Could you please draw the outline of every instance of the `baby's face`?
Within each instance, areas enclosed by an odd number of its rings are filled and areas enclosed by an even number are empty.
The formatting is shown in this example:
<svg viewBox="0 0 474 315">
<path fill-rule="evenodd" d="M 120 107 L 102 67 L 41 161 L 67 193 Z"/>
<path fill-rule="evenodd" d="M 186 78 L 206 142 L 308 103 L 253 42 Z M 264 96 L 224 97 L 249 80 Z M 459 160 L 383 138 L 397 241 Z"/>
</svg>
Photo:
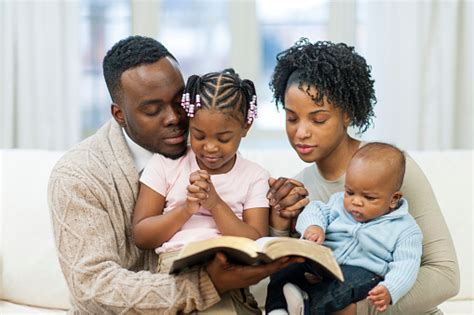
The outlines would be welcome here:
<svg viewBox="0 0 474 315">
<path fill-rule="evenodd" d="M 366 222 L 386 214 L 397 207 L 398 202 L 401 197 L 395 186 L 393 178 L 393 172 L 390 172 L 388 167 L 382 162 L 373 162 L 357 158 L 352 160 L 346 173 L 344 204 L 345 208 L 357 222 Z"/>
</svg>

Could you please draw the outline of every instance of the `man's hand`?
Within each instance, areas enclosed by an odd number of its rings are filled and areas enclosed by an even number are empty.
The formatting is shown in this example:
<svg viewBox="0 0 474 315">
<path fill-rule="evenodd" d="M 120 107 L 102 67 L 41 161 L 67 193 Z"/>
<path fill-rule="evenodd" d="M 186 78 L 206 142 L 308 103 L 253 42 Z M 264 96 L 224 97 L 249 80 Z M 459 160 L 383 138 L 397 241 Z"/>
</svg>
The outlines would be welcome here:
<svg viewBox="0 0 474 315">
<path fill-rule="evenodd" d="M 264 278 L 286 267 L 291 263 L 299 263 L 304 262 L 304 258 L 298 257 L 284 257 L 268 264 L 256 266 L 243 266 L 230 264 L 227 260 L 226 256 L 222 253 L 217 253 L 214 259 L 207 265 L 206 269 L 217 291 L 221 294 L 234 289 L 244 288 L 257 283 Z"/>
<path fill-rule="evenodd" d="M 382 312 L 383 312 L 388 309 L 387 308 L 391 301 L 391 297 L 389 292 L 387 288 L 385 286 L 381 285 L 377 285 L 376 287 L 369 291 L 367 299 L 375 306 L 377 311 Z"/>
<path fill-rule="evenodd" d="M 301 211 L 301 209 L 309 203 L 308 193 L 303 184 L 297 180 L 281 177 L 277 179 L 271 178 L 269 180 L 270 189 L 267 195 L 273 212 L 277 212 L 281 217 L 290 218 L 297 217 Z"/>
<path fill-rule="evenodd" d="M 325 239 L 325 233 L 323 229 L 319 226 L 314 225 L 308 226 L 304 232 L 304 238 L 308 240 L 313 241 L 319 244 L 323 243 Z"/>
</svg>

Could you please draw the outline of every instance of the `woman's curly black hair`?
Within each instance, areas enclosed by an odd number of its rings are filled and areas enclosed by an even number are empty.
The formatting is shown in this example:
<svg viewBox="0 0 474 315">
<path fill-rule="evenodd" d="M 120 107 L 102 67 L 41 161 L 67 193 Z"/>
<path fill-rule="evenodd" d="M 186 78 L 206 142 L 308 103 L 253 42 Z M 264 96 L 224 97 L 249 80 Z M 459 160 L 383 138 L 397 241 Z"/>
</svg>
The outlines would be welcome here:
<svg viewBox="0 0 474 315">
<path fill-rule="evenodd" d="M 270 85 L 277 108 L 280 103 L 284 109 L 284 97 L 287 87 L 297 83 L 301 91 L 305 85 L 305 90 L 315 103 L 321 103 L 325 96 L 332 105 L 340 108 L 351 117 L 351 125 L 359 128 L 360 133 L 365 132 L 371 124 L 374 117 L 373 107 L 376 102 L 374 82 L 371 78 L 371 68 L 362 57 L 355 52 L 354 48 L 342 43 L 337 44 L 326 41 L 320 41 L 313 44 L 306 38 L 302 38 L 291 47 L 277 55 L 277 63 L 271 79 Z M 310 94 L 310 87 L 317 87 L 317 95 Z"/>
</svg>

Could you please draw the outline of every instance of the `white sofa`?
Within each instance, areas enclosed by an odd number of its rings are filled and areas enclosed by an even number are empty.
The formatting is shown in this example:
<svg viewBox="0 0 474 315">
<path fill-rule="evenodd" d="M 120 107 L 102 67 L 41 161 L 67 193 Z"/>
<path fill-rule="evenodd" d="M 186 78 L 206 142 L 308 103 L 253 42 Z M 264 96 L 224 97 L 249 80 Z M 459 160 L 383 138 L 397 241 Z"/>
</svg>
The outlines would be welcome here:
<svg viewBox="0 0 474 315">
<path fill-rule="evenodd" d="M 59 267 L 53 240 L 46 195 L 48 178 L 52 167 L 62 154 L 62 152 L 31 150 L 0 150 L 0 314 L 42 313 L 60 313 L 64 314 L 69 305 L 67 288 Z M 474 207 L 473 174 L 473 151 L 447 151 L 409 152 L 423 169 L 432 185 L 454 239 L 462 275 L 461 288 L 458 295 L 440 306 L 445 314 L 474 314 L 473 263 L 473 211 Z M 249 150 L 242 152 L 245 156 L 265 166 L 275 176 L 290 176 L 306 165 L 290 150 Z M 264 283 L 251 288 L 260 300 L 263 298 Z"/>
</svg>

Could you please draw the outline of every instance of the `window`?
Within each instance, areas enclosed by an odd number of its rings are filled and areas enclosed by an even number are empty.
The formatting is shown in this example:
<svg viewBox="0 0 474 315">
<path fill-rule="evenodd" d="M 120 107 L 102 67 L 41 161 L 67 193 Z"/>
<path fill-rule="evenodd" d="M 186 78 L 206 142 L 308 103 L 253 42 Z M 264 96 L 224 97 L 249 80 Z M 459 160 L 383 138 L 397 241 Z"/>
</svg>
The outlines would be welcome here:
<svg viewBox="0 0 474 315">
<path fill-rule="evenodd" d="M 283 0 L 255 0 L 257 25 L 257 35 L 260 53 L 252 58 L 260 58 L 258 76 L 255 82 L 259 99 L 259 114 L 250 137 L 243 144 L 260 145 L 264 139 L 267 145 L 280 145 L 286 141 L 284 134 L 284 115 L 276 110 L 268 84 L 276 62 L 276 55 L 302 37 L 307 37 L 312 41 L 328 39 L 330 0 L 309 1 L 305 0 L 294 0 L 290 2 Z M 158 28 L 155 32 L 159 41 L 163 42 L 179 61 L 185 78 L 193 74 L 202 74 L 220 70 L 232 66 L 231 53 L 233 37 L 243 34 L 235 34 L 238 30 L 232 30 L 229 24 L 231 10 L 229 1 L 201 0 L 161 0 L 155 16 L 159 22 Z M 102 60 L 107 50 L 117 41 L 131 34 L 132 17 L 130 0 L 86 0 L 81 2 L 83 77 L 82 112 L 82 124 L 83 136 L 89 135 L 110 118 L 110 98 L 102 74 Z M 235 68 L 237 72 L 243 70 Z"/>
<path fill-rule="evenodd" d="M 83 0 L 81 4 L 81 52 L 82 62 L 81 107 L 82 134 L 83 138 L 93 133 L 105 122 L 110 118 L 110 104 L 111 102 L 102 73 L 102 62 L 107 50 L 111 48 L 114 43 L 130 34 L 131 26 L 130 3 L 126 0 Z"/>
<path fill-rule="evenodd" d="M 314 1 L 298 0 L 288 1 L 280 0 L 276 1 L 262 0 L 256 0 L 257 18 L 260 32 L 259 36 L 261 48 L 260 76 L 256 83 L 259 100 L 259 118 L 257 119 L 250 137 L 243 142 L 243 147 L 287 147 L 287 140 L 284 132 L 285 122 L 285 116 L 281 111 L 277 112 L 269 84 L 276 62 L 276 55 L 289 47 L 302 37 L 306 37 L 313 41 L 327 39 L 329 12 L 329 0 Z"/>
<path fill-rule="evenodd" d="M 228 1 L 214 1 L 164 0 L 161 5 L 158 19 L 160 22 L 158 33 L 158 40 L 165 44 L 172 54 L 176 57 L 179 62 L 185 78 L 195 74 L 202 74 L 214 71 L 219 71 L 229 67 L 230 62 L 229 55 L 231 36 L 228 24 Z"/>
</svg>

